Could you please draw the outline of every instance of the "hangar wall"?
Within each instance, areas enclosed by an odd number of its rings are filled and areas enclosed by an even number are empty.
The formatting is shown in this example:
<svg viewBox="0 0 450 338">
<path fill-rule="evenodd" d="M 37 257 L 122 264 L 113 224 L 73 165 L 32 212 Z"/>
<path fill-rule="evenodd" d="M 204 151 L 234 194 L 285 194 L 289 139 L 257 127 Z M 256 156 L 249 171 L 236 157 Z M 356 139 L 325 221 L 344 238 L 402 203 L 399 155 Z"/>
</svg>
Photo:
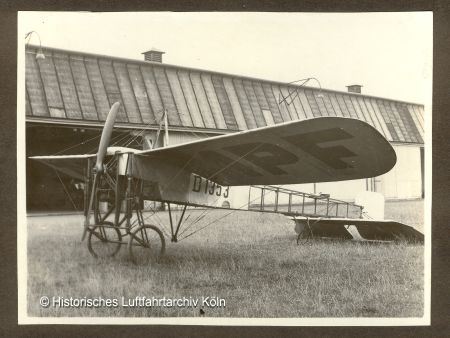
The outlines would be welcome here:
<svg viewBox="0 0 450 338">
<path fill-rule="evenodd" d="M 353 200 L 357 192 L 369 190 L 382 192 L 387 199 L 423 198 L 424 105 L 365 95 L 297 85 L 160 63 L 128 59 L 43 47 L 44 59 L 35 59 L 39 47 L 28 45 L 26 49 L 26 96 L 27 156 L 55 154 L 78 141 L 85 140 L 88 134 L 100 132 L 110 105 L 118 100 L 122 103 L 116 126 L 120 132 L 135 135 L 145 128 L 153 140 L 164 110 L 168 113 L 170 129 L 170 144 L 184 143 L 201 138 L 290 121 L 329 116 L 336 116 L 361 119 L 373 126 L 393 144 L 397 153 L 398 163 L 390 173 L 374 179 L 302 185 L 295 187 L 306 192 L 329 193 L 336 198 Z M 58 176 L 27 160 L 27 200 L 37 208 L 72 208 L 59 181 L 65 182 L 67 190 L 71 186 L 70 179 Z M 86 130 L 84 137 L 70 130 Z M 74 154 L 92 150 L 79 148 Z"/>
<path fill-rule="evenodd" d="M 329 116 L 345 117 L 359 119 L 371 125 L 391 142 L 423 144 L 424 123 L 423 118 L 424 105 L 349 92 L 345 92 L 273 81 L 166 64 L 76 52 L 43 47 L 44 59 L 35 60 L 38 47 L 28 46 L 26 52 L 26 109 L 27 121 L 41 121 L 102 126 L 110 106 L 115 102 L 121 102 L 116 125 L 138 129 L 151 127 L 156 129 L 165 110 L 172 129 L 195 132 L 226 133 L 255 128 L 290 121 Z"/>
<path fill-rule="evenodd" d="M 423 174 L 422 169 L 424 161 L 420 146 L 402 145 L 393 145 L 397 155 L 397 163 L 391 171 L 381 176 L 381 187 L 380 192 L 384 195 L 386 199 L 403 199 L 420 198 L 424 196 L 423 185 Z"/>
</svg>

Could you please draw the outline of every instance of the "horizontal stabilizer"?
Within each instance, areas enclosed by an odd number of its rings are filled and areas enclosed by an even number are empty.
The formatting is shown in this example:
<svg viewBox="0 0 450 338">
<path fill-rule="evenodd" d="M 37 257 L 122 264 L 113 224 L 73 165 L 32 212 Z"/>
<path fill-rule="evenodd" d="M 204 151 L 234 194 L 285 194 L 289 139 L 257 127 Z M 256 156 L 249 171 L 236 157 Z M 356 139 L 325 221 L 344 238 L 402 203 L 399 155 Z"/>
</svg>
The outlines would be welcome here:
<svg viewBox="0 0 450 338">
<path fill-rule="evenodd" d="M 302 237 L 324 237 L 345 239 L 377 241 L 403 241 L 424 243 L 424 235 L 412 227 L 398 222 L 387 220 L 348 219 L 330 219 L 298 218 L 294 218 L 296 225 L 296 232 Z"/>
</svg>

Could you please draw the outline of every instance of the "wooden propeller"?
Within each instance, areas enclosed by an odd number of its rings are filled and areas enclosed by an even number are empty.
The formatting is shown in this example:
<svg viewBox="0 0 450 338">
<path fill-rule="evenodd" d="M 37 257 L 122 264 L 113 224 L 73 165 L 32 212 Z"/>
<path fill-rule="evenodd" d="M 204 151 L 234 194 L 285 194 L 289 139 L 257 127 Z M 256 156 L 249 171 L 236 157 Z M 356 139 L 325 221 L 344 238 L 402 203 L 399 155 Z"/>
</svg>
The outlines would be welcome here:
<svg viewBox="0 0 450 338">
<path fill-rule="evenodd" d="M 109 112 L 106 120 L 103 129 L 98 149 L 96 163 L 94 169 L 94 174 L 93 181 L 89 203 L 89 207 L 85 219 L 84 229 L 82 237 L 82 242 L 85 238 L 90 224 L 90 217 L 94 201 L 96 187 L 98 183 L 98 176 L 104 172 L 104 160 L 110 141 L 113 129 L 113 128 L 120 105 L 120 103 L 116 101 L 112 106 Z"/>
</svg>

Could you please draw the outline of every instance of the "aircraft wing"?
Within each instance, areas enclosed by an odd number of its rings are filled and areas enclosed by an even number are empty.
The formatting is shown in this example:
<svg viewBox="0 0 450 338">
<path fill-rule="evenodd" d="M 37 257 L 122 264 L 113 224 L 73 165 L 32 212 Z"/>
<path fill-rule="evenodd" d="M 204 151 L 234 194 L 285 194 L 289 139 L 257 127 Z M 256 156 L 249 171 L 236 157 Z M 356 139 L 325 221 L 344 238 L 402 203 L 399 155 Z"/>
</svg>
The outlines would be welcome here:
<svg viewBox="0 0 450 338">
<path fill-rule="evenodd" d="M 336 117 L 323 117 L 291 122 L 215 137 L 208 138 L 193 142 L 145 151 L 135 154 L 135 162 L 141 172 L 152 170 L 152 163 L 160 163 L 182 171 L 194 173 L 222 185 L 275 185 L 348 180 L 379 176 L 389 171 L 396 164 L 396 155 L 391 145 L 376 129 L 364 122 L 355 119 Z"/>
<path fill-rule="evenodd" d="M 36 160 L 37 160 L 59 171 L 77 179 L 84 180 L 85 175 L 86 163 L 88 158 L 96 159 L 96 154 L 83 154 L 81 155 L 71 155 L 39 156 L 35 156 L 30 158 Z"/>
</svg>

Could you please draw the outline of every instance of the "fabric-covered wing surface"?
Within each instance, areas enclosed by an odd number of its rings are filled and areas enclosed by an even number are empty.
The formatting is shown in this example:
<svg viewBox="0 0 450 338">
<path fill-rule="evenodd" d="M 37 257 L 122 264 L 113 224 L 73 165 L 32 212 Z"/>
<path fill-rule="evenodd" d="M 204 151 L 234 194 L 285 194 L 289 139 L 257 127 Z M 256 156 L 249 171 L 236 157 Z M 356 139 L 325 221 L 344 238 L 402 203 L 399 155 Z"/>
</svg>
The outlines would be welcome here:
<svg viewBox="0 0 450 338">
<path fill-rule="evenodd" d="M 388 171 L 395 165 L 396 155 L 391 145 L 379 132 L 367 123 L 354 119 L 334 117 L 324 117 L 300 121 L 296 121 L 212 138 L 189 143 L 145 151 L 135 155 L 136 164 L 141 170 L 151 170 L 153 162 L 161 162 L 204 177 L 222 185 L 249 185 L 253 184 L 272 185 L 335 181 L 357 179 L 378 176 Z"/>
<path fill-rule="evenodd" d="M 89 158 L 96 158 L 96 154 L 88 154 L 84 155 L 78 155 L 56 156 L 35 156 L 31 159 L 37 160 L 63 173 L 80 180 L 84 180 L 87 160 Z"/>
</svg>

